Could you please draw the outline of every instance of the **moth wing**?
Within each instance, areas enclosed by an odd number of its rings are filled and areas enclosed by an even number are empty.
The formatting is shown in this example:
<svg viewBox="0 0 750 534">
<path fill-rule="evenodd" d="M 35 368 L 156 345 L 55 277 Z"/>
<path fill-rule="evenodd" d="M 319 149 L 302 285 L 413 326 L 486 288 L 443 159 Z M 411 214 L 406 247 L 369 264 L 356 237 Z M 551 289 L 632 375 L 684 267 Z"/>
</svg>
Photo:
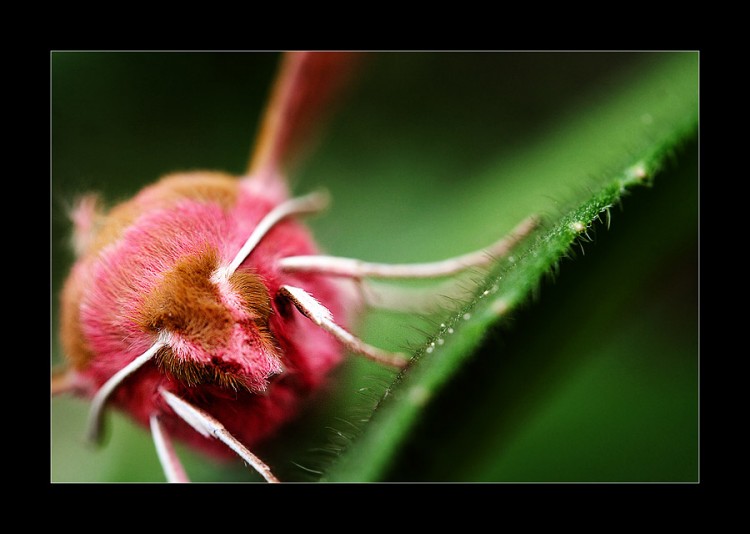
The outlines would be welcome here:
<svg viewBox="0 0 750 534">
<path fill-rule="evenodd" d="M 347 52 L 287 52 L 283 56 L 257 135 L 248 167 L 248 178 L 272 186 L 279 181 L 284 181 L 284 175 L 294 165 L 298 164 L 303 154 L 310 149 L 325 120 L 331 112 L 356 67 L 363 58 L 363 54 Z"/>
</svg>

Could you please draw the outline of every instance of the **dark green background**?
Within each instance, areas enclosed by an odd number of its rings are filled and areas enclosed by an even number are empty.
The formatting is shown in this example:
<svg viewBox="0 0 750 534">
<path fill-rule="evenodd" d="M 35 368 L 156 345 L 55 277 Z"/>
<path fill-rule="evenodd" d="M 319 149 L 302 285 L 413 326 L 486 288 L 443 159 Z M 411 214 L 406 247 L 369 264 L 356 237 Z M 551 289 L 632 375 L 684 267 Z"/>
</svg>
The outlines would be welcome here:
<svg viewBox="0 0 750 534">
<path fill-rule="evenodd" d="M 613 214 L 611 229 L 597 228 L 593 241 L 562 262 L 554 282 L 545 282 L 532 302 L 491 333 L 480 351 L 431 405 L 387 476 L 391 480 L 509 481 L 694 481 L 699 479 L 698 210 L 697 144 L 694 140 L 677 152 L 651 189 L 636 190 Z M 531 212 L 555 218 L 563 206 L 584 194 L 636 149 L 633 139 L 648 141 L 663 111 L 639 106 L 639 98 L 618 99 L 619 93 L 673 61 L 675 54 L 573 53 L 393 53 L 372 55 L 314 153 L 290 178 L 298 194 L 324 185 L 335 201 L 327 215 L 309 221 L 323 248 L 331 253 L 377 261 L 430 261 L 487 245 Z M 277 59 L 274 53 L 56 53 L 51 54 L 51 260 L 51 361 L 57 363 L 57 294 L 73 258 L 66 247 L 70 230 L 65 211 L 77 194 L 95 189 L 111 202 L 128 197 L 166 172 L 202 168 L 242 173 Z M 354 357 L 336 374 L 333 389 L 311 404 L 309 414 L 260 450 L 284 480 L 307 480 L 315 477 L 297 466 L 324 468 L 357 420 L 367 413 L 388 381 L 391 373 Z M 83 445 L 86 402 L 58 397 L 51 402 L 51 480 L 163 481 L 149 436 L 118 414 L 109 414 L 108 446 L 98 450 Z M 359 330 L 367 340 L 390 349 L 417 342 L 436 320 L 374 313 Z M 219 466 L 187 451 L 182 452 L 194 480 L 256 480 L 238 464 Z M 693 53 L 677 60 L 697 63 Z"/>
</svg>

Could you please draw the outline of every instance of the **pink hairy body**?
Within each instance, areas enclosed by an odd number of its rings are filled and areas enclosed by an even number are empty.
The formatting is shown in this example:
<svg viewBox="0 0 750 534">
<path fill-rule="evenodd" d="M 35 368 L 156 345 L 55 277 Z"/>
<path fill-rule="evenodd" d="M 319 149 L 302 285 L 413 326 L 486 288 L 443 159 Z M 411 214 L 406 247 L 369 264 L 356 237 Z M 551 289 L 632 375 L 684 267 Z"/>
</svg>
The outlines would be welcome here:
<svg viewBox="0 0 750 534">
<path fill-rule="evenodd" d="M 238 178 L 216 172 L 195 172 L 169 175 L 103 214 L 94 196 L 83 197 L 71 217 L 75 226 L 74 245 L 78 257 L 62 290 L 60 315 L 61 341 L 69 367 L 52 375 L 51 393 L 71 392 L 90 399 L 89 439 L 98 440 L 103 411 L 110 406 L 119 408 L 149 430 L 168 482 L 190 481 L 171 443 L 174 438 L 221 459 L 239 456 L 268 482 L 279 482 L 270 468 L 250 450 L 295 416 L 349 351 L 398 370 L 408 367 L 410 354 L 382 350 L 365 342 L 347 329 L 365 305 L 422 313 L 451 295 L 458 299 L 464 292 L 455 283 L 443 284 L 437 295 L 383 290 L 368 284 L 368 279 L 439 279 L 491 264 L 536 228 L 539 219 L 529 216 L 503 238 L 486 248 L 432 263 L 384 264 L 320 254 L 311 234 L 295 218 L 323 211 L 328 197 L 320 192 L 290 199 L 285 177 L 292 162 L 306 146 L 358 61 L 358 54 L 329 52 L 291 52 L 284 55 L 245 176 Z"/>
<path fill-rule="evenodd" d="M 341 362 L 345 352 L 336 340 L 281 299 L 274 298 L 282 285 L 304 287 L 342 323 L 359 307 L 329 279 L 317 274 L 282 272 L 277 265 L 279 258 L 319 253 L 308 230 L 295 220 L 283 220 L 274 226 L 228 280 L 217 282 L 210 276 L 231 261 L 260 220 L 287 198 L 285 189 L 259 188 L 256 182 L 214 173 L 192 173 L 166 177 L 101 217 L 95 213 L 92 202 L 84 203 L 75 215 L 77 248 L 81 254 L 63 290 L 62 341 L 73 370 L 73 384 L 78 393 L 92 398 L 105 382 L 164 336 L 169 336 L 169 346 L 123 381 L 108 400 L 148 428 L 150 416 L 156 414 L 170 435 L 218 457 L 231 457 L 235 454 L 219 441 L 200 435 L 172 411 L 159 390 L 166 390 L 210 413 L 247 447 L 266 438 L 296 414 L 305 398 L 322 384 L 330 370 Z"/>
</svg>

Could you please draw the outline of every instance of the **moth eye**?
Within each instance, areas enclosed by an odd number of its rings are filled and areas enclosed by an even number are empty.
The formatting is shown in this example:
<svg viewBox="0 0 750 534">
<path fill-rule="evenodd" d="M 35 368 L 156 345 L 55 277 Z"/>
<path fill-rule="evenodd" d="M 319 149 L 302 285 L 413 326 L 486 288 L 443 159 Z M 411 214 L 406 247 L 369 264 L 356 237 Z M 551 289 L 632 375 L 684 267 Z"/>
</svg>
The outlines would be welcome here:
<svg viewBox="0 0 750 534">
<path fill-rule="evenodd" d="M 288 319 L 292 314 L 292 306 L 291 302 L 288 298 L 278 292 L 274 300 L 277 309 L 280 315 L 286 319 Z"/>
</svg>

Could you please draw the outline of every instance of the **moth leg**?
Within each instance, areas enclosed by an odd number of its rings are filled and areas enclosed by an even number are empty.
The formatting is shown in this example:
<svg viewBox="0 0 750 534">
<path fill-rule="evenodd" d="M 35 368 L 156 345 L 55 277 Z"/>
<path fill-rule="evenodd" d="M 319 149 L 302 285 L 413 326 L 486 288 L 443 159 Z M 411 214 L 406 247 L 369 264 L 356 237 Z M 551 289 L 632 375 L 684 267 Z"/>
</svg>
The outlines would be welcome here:
<svg viewBox="0 0 750 534">
<path fill-rule="evenodd" d="M 265 235 L 280 221 L 291 216 L 312 214 L 320 212 L 326 209 L 329 203 L 329 196 L 322 192 L 314 192 L 305 196 L 288 200 L 280 204 L 273 209 L 260 221 L 229 265 L 218 268 L 213 277 L 214 282 L 228 279 L 236 270 L 254 249 Z"/>
<path fill-rule="evenodd" d="M 404 367 L 408 361 L 407 354 L 387 352 L 367 344 L 336 323 L 330 311 L 310 294 L 301 288 L 285 285 L 279 289 L 279 293 L 290 300 L 300 312 L 314 323 L 331 334 L 351 350 L 377 362 L 400 368 Z"/>
<path fill-rule="evenodd" d="M 292 256 L 279 259 L 279 266 L 283 272 L 311 273 L 359 279 L 363 278 L 402 279 L 436 278 L 450 276 L 474 267 L 483 267 L 508 254 L 510 250 L 539 225 L 539 218 L 532 216 L 523 220 L 506 236 L 486 248 L 437 262 L 404 264 L 391 264 L 367 262 L 355 259 L 321 255 Z"/>
<path fill-rule="evenodd" d="M 189 479 L 175 451 L 170 437 L 161 424 L 157 414 L 152 414 L 150 418 L 150 426 L 152 435 L 158 456 L 167 480 L 169 483 L 188 483 Z"/>
<path fill-rule="evenodd" d="M 467 278 L 456 278 L 467 273 L 469 269 L 484 267 L 508 254 L 516 244 L 533 231 L 539 225 L 539 218 L 531 216 L 523 220 L 510 233 L 487 248 L 437 262 L 408 264 L 390 264 L 366 262 L 361 260 L 321 255 L 295 256 L 280 259 L 278 265 L 282 271 L 310 273 L 332 276 L 353 281 L 365 304 L 378 308 L 396 310 L 403 312 L 432 313 L 443 309 L 448 301 L 463 301 L 473 293 L 472 283 L 463 283 Z M 408 280 L 444 278 L 451 277 L 438 284 L 424 287 L 410 287 L 394 285 L 387 281 L 397 279 Z"/>
<path fill-rule="evenodd" d="M 166 390 L 161 389 L 160 393 L 177 415 L 203 436 L 216 438 L 223 442 L 269 482 L 276 483 L 280 481 L 272 473 L 269 467 L 250 451 L 231 434 L 227 430 L 220 422 L 202 410 Z"/>
<path fill-rule="evenodd" d="M 167 344 L 162 340 L 160 340 L 155 343 L 145 352 L 116 373 L 106 382 L 102 386 L 93 397 L 88 418 L 88 439 L 95 442 L 99 440 L 101 428 L 101 416 L 104 405 L 109 396 L 122 381 L 155 356 L 158 351 Z"/>
</svg>

